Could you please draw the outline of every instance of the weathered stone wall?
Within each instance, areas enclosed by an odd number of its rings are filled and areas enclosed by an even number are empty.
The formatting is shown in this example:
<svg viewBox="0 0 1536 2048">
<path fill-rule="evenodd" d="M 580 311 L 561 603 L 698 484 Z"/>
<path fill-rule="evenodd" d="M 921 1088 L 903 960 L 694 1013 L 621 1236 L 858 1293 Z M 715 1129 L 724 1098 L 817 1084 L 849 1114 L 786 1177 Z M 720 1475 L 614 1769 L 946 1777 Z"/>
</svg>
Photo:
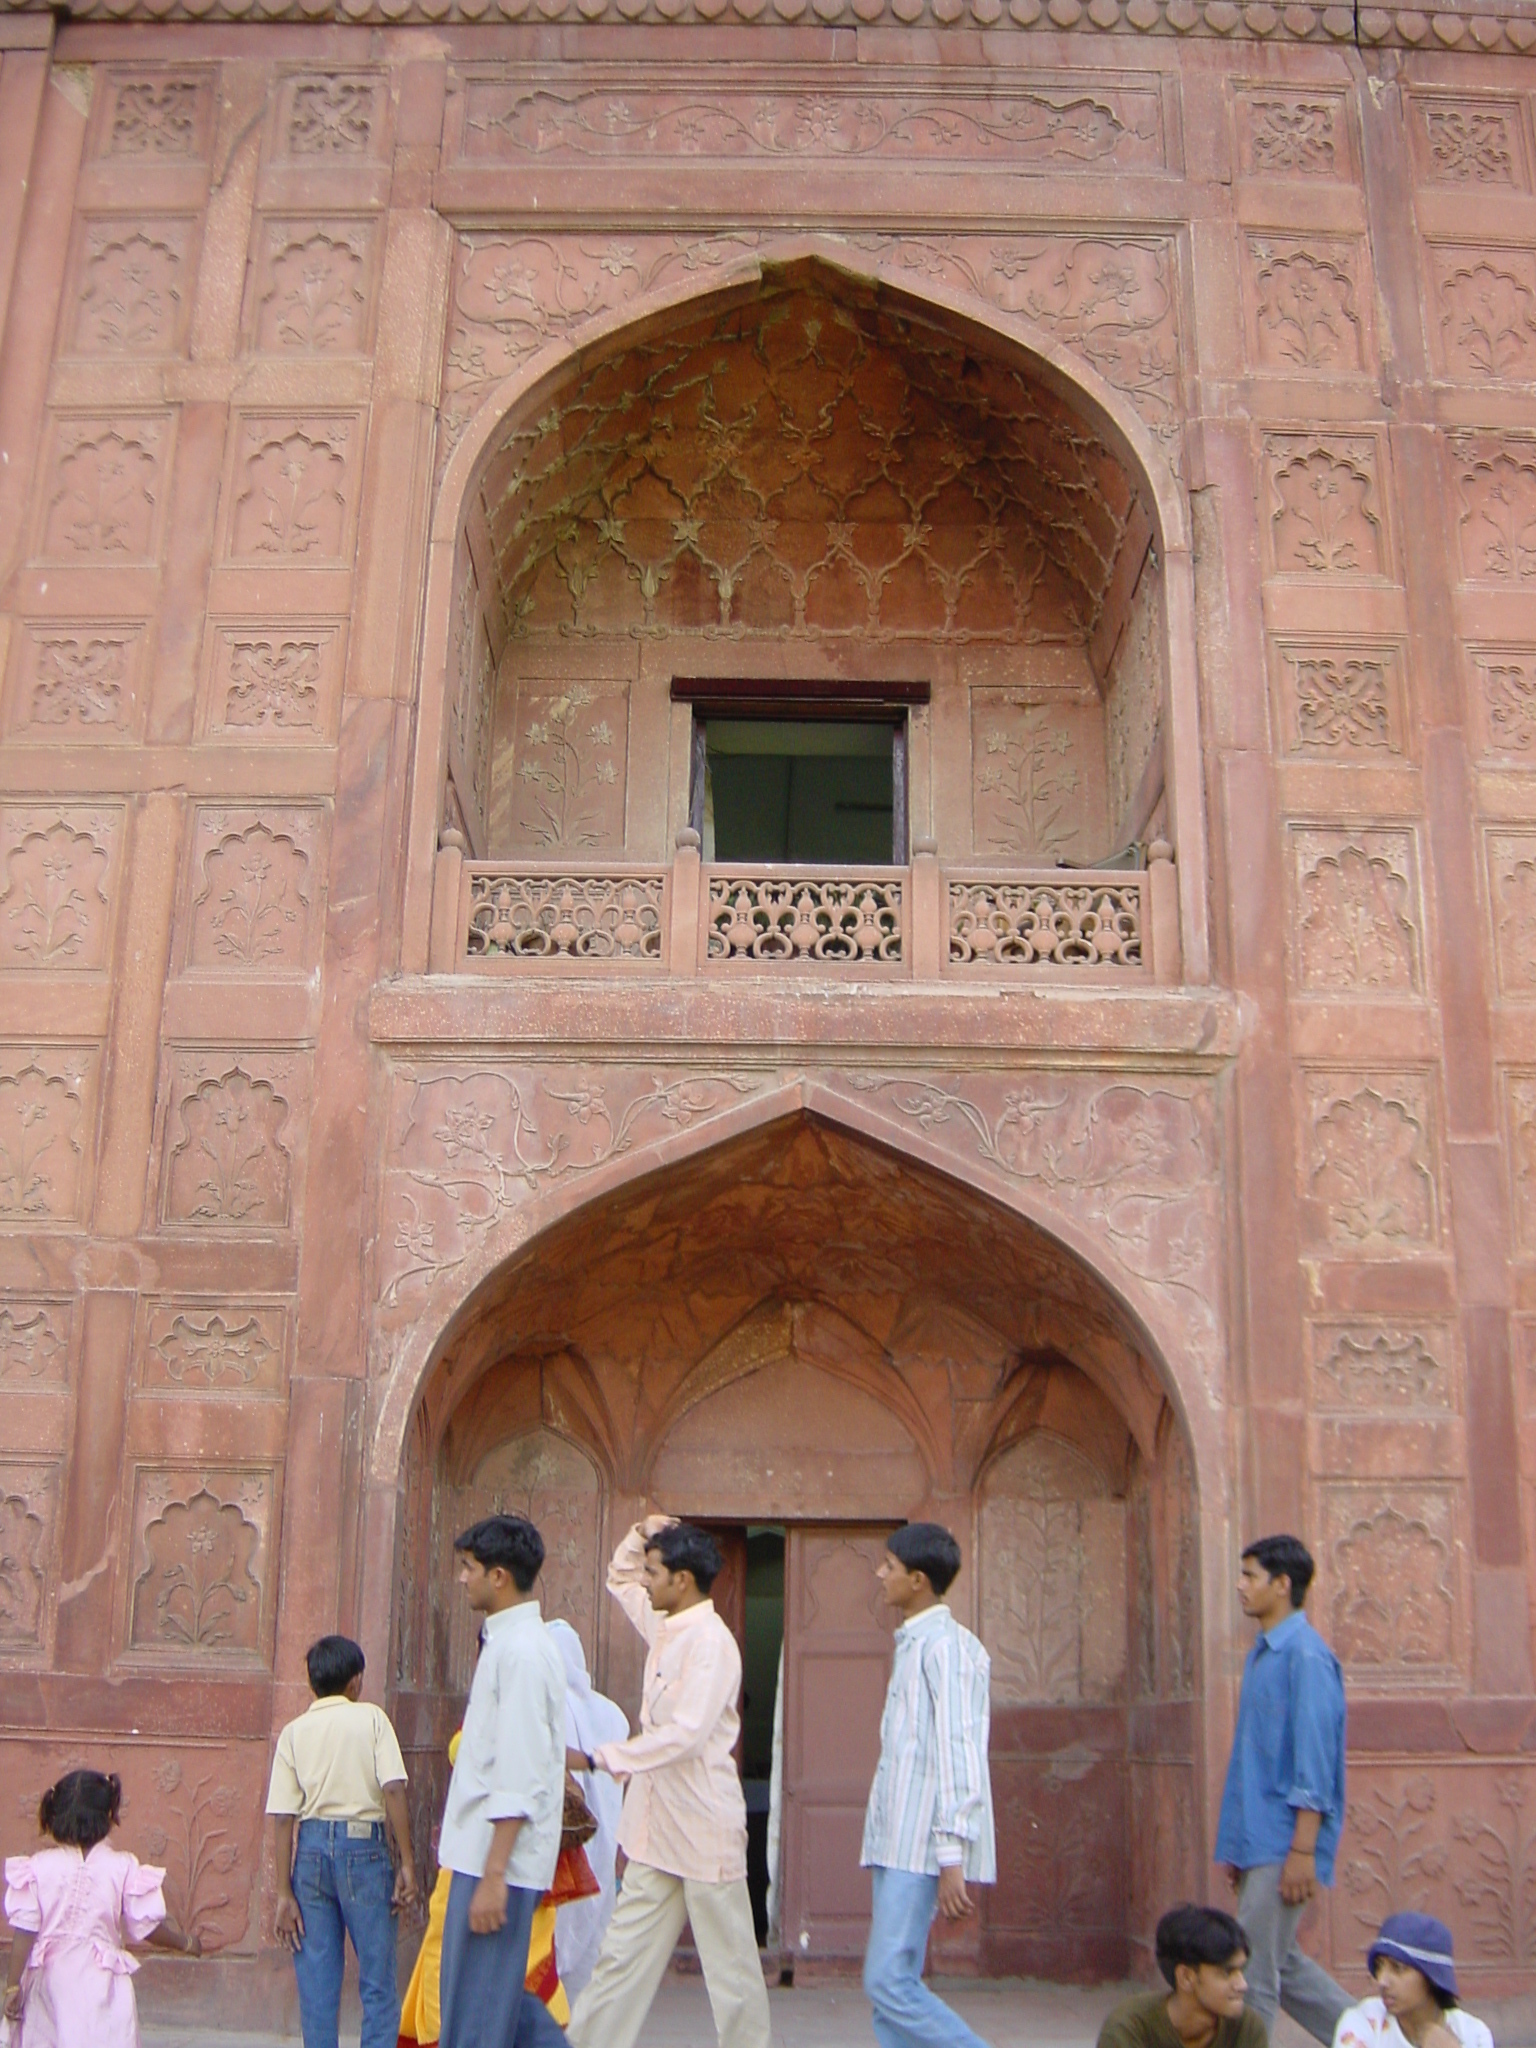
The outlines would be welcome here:
<svg viewBox="0 0 1536 2048">
<path fill-rule="evenodd" d="M 1529 1767 L 1536 1299 L 1536 403 L 1536 134 L 1524 15 L 1408 14 L 1342 10 L 1052 3 L 901 14 L 673 26 L 647 25 L 67 23 L 19 12 L 0 24 L 0 531 L 4 545 L 0 886 L 0 1626 L 6 1779 L 26 1800 L 70 1760 L 110 1760 L 126 1777 L 130 1844 L 168 1862 L 178 1909 L 223 1961 L 166 1971 L 166 1995 L 222 1999 L 232 1974 L 284 1981 L 264 1942 L 259 1800 L 273 1728 L 303 1704 L 302 1647 L 330 1625 L 362 1632 L 380 1693 L 417 1657 L 399 1583 L 430 1560 L 431 1486 L 468 1330 L 487 1371 L 505 1338 L 476 1289 L 581 1202 L 776 1117 L 811 1115 L 970 1184 L 1057 1240 L 1142 1362 L 1103 1379 L 1159 1456 L 1072 1495 L 1080 1521 L 1125 1524 L 1128 1619 L 1120 1686 L 1138 1866 L 1126 1876 L 1133 1933 L 1155 1913 L 1157 1858 L 1187 1869 L 1207 1838 L 1243 1641 L 1228 1590 L 1237 1534 L 1295 1525 L 1319 1553 L 1315 1615 L 1343 1657 L 1353 1696 L 1352 1816 L 1319 1941 L 1345 1971 L 1388 1906 L 1431 1901 L 1454 1925 L 1472 1996 L 1533 1983 L 1536 1892 Z M 1164 680 L 1160 788 L 1148 726 L 1108 709 L 1114 814 L 1144 788 L 1178 860 L 1178 983 L 891 977 L 856 994 L 802 979 L 430 974 L 445 772 L 465 801 L 470 853 L 532 850 L 516 811 L 516 720 L 545 677 L 463 578 L 477 542 L 471 502 L 504 415 L 532 421 L 569 364 L 687 325 L 689 300 L 803 264 L 982 330 L 1102 436 L 1145 500 L 1156 565 L 1093 673 Z M 677 725 L 658 700 L 630 729 L 625 773 L 653 806 L 643 847 L 600 820 L 592 850 L 667 862 L 686 812 Z M 967 719 L 930 753 L 913 836 L 978 855 Z M 1199 1629 L 1149 1640 L 1138 1562 L 1162 1584 L 1198 1585 Z M 983 1515 L 1057 1497 L 1015 1451 L 977 1495 Z M 644 637 L 587 685 L 644 679 Z"/>
</svg>

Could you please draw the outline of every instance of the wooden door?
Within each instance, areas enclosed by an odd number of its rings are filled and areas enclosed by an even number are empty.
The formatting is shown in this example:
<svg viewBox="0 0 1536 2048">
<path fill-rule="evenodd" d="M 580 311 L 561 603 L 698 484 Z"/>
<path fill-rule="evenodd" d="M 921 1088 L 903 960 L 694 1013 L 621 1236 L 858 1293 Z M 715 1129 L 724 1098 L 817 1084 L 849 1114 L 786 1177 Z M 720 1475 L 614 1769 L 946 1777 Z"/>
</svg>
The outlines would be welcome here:
<svg viewBox="0 0 1536 2048">
<path fill-rule="evenodd" d="M 784 1948 L 795 1964 L 856 1958 L 864 1951 L 870 1911 L 870 1876 L 858 1866 L 864 1815 L 879 1750 L 879 1726 L 890 1669 L 895 1618 L 884 1602 L 875 1574 L 891 1525 L 792 1525 L 788 1532 L 786 1561 L 782 1829 L 780 1871 L 780 1923 Z"/>
</svg>

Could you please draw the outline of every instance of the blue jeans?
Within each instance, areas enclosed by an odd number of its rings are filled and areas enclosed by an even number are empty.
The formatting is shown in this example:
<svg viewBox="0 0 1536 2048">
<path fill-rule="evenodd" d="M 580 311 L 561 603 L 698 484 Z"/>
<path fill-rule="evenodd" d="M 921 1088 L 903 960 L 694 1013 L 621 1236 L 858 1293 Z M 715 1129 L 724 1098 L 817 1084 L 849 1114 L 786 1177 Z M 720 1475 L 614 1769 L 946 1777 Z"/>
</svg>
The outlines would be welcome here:
<svg viewBox="0 0 1536 2048">
<path fill-rule="evenodd" d="M 872 1870 L 873 1910 L 863 1974 L 864 1987 L 872 2006 L 873 2033 L 880 2048 L 986 2048 L 979 2036 L 921 1982 L 928 1934 L 937 1907 L 938 1877 L 875 1866 Z"/>
<path fill-rule="evenodd" d="M 401 2011 L 396 1972 L 397 1923 L 391 1909 L 395 1874 L 382 1823 L 306 1820 L 299 1823 L 292 1883 L 303 1921 L 303 1937 L 294 1958 L 304 2048 L 337 2048 L 339 2009 L 347 1935 L 357 1955 L 362 2008 L 361 2048 L 396 2048 Z"/>
</svg>

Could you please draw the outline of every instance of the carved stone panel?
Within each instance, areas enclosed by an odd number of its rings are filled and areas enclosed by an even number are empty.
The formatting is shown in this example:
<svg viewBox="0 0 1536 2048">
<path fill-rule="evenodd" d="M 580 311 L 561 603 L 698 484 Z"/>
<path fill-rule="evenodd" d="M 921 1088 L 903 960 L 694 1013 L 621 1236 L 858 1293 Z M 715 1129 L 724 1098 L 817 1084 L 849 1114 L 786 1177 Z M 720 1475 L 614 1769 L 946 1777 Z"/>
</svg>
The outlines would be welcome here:
<svg viewBox="0 0 1536 2048">
<path fill-rule="evenodd" d="M 307 1104 L 307 1071 L 299 1057 L 177 1049 L 170 1054 L 161 1097 L 165 1101 L 161 1217 L 168 1226 L 201 1232 L 238 1233 L 286 1230 L 292 1221 L 296 1155 Z"/>
<path fill-rule="evenodd" d="M 1103 708 L 1099 703 L 1037 696 L 989 687 L 971 691 L 973 840 L 977 854 L 1050 865 L 1059 854 L 1086 860 L 1105 850 L 1107 837 Z"/>
<path fill-rule="evenodd" d="M 1489 832 L 1486 843 L 1494 947 L 1500 992 L 1507 999 L 1536 1001 L 1536 834 Z"/>
<path fill-rule="evenodd" d="M 8 730 L 45 743 L 76 739 L 120 741 L 135 739 L 141 730 L 140 671 L 145 629 L 141 621 L 17 622 L 11 641 Z"/>
<path fill-rule="evenodd" d="M 276 1471 L 273 1467 L 191 1468 L 140 1465 L 134 1473 L 126 1647 L 128 1655 L 175 1663 L 260 1665 L 268 1661 L 274 1561 L 269 1553 L 275 1532 Z"/>
<path fill-rule="evenodd" d="M 1124 1682 L 1126 1663 L 1126 1540 L 1124 1503 L 1111 1499 L 1103 1476 L 1083 1455 L 1060 1439 L 1038 1432 L 1006 1452 L 988 1472 L 980 1515 L 981 1632 L 992 1657 L 993 1709 L 1036 1703 L 1074 1703 L 1116 1699 Z"/>
<path fill-rule="evenodd" d="M 0 970 L 44 971 L 99 970 L 109 965 L 110 916 L 124 816 L 117 807 L 85 809 L 4 805 L 0 807 Z"/>
<path fill-rule="evenodd" d="M 143 1391 L 164 1394 L 222 1395 L 243 1398 L 281 1395 L 286 1388 L 289 1321 L 285 1304 L 268 1301 L 231 1301 L 169 1296 L 141 1298 L 138 1341 L 138 1385 Z"/>
<path fill-rule="evenodd" d="M 63 1389 L 69 1384 L 73 1303 L 69 1298 L 53 1298 L 8 1291 L 0 1307 L 0 1390 Z"/>
<path fill-rule="evenodd" d="M 1407 1491 L 1341 1484 L 1319 1488 L 1322 1550 L 1317 1620 L 1352 1681 L 1375 1688 L 1445 1685 L 1457 1681 L 1464 1657 L 1465 1615 L 1461 1596 L 1456 1487 L 1431 1485 Z"/>
<path fill-rule="evenodd" d="M 1513 1181 L 1517 1245 L 1523 1253 L 1536 1252 L 1536 1076 L 1524 1073 L 1513 1073 L 1505 1076 L 1510 1168 Z"/>
<path fill-rule="evenodd" d="M 138 359 L 178 354 L 184 346 L 191 309 L 197 221 L 186 215 L 87 216 L 77 229 L 72 286 L 66 297 L 67 310 L 62 342 L 66 353 L 89 357 Z"/>
<path fill-rule="evenodd" d="M 1407 1411 L 1443 1411 L 1457 1406 L 1458 1365 L 1452 1325 L 1418 1320 L 1350 1319 L 1308 1321 L 1307 1336 L 1311 1398 L 1317 1409 L 1395 1414 Z"/>
<path fill-rule="evenodd" d="M 1529 168 L 1519 99 L 1478 95 L 1454 97 L 1417 92 L 1408 96 L 1408 111 L 1417 173 L 1422 182 L 1475 191 L 1486 188 L 1491 193 L 1529 190 Z"/>
<path fill-rule="evenodd" d="M 1470 678 L 1469 698 L 1479 753 L 1518 764 L 1536 763 L 1536 648 L 1519 646 L 1470 646 L 1466 655 Z"/>
<path fill-rule="evenodd" d="M 232 468 L 225 550 L 232 561 L 286 568 L 342 565 L 350 559 L 363 429 L 360 418 L 349 414 L 262 414 L 240 414 L 232 426 Z"/>
<path fill-rule="evenodd" d="M 1391 574 L 1391 554 L 1383 495 L 1379 478 L 1381 448 L 1373 436 L 1266 434 L 1263 441 L 1264 528 L 1272 567 L 1277 574 L 1301 577 L 1384 578 Z"/>
<path fill-rule="evenodd" d="M 171 416 L 165 413 L 59 416 L 51 421 L 35 550 L 40 561 L 70 566 L 134 566 L 151 564 L 158 556 L 168 484 L 172 435 Z"/>
<path fill-rule="evenodd" d="M 272 976 L 307 972 L 313 963 L 323 902 L 323 814 L 316 806 L 264 807 L 260 812 L 200 805 L 193 816 L 190 846 L 190 906 L 185 966 L 227 974 Z"/>
<path fill-rule="evenodd" d="M 293 74 L 281 82 L 277 106 L 276 155 L 311 168 L 357 164 L 381 153 L 387 99 L 387 82 L 379 73 Z"/>
<path fill-rule="evenodd" d="M 0 1460 L 0 1659 L 34 1658 L 47 1651 L 49 1637 L 55 1535 L 61 1478 L 57 1464 Z"/>
<path fill-rule="evenodd" d="M 212 133 L 214 110 L 214 76 L 207 70 L 186 71 L 156 68 L 108 73 L 97 135 L 99 154 L 149 165 L 191 166 L 207 158 Z"/>
<path fill-rule="evenodd" d="M 321 743 L 333 740 L 338 722 L 345 629 L 342 621 L 289 621 L 278 627 L 259 624 L 220 624 L 210 629 L 201 723 L 206 736 L 232 743 Z"/>
<path fill-rule="evenodd" d="M 313 356 L 365 354 L 371 341 L 374 262 L 377 227 L 372 220 L 346 217 L 268 218 L 261 220 L 255 232 L 255 264 L 249 320 L 252 347 L 266 353 Z"/>
<path fill-rule="evenodd" d="M 1408 831 L 1362 831 L 1293 827 L 1290 834 L 1294 892 L 1294 961 L 1297 984 L 1306 992 L 1337 994 L 1410 994 L 1422 986 L 1422 935 L 1414 835 Z"/>
<path fill-rule="evenodd" d="M 52 1045 L 33 1049 L 0 1047 L 0 1224 L 27 1228 L 75 1224 L 84 1220 L 89 1183 L 89 1162 L 94 1151 L 98 1052 L 94 1049 Z"/>
<path fill-rule="evenodd" d="M 1400 1255 L 1438 1245 L 1440 1226 L 1433 1091 L 1428 1073 L 1379 1074 L 1314 1070 L 1303 1077 L 1301 1149 L 1304 1223 L 1308 1238 L 1353 1255 Z"/>
<path fill-rule="evenodd" d="M 567 851 L 620 852 L 624 849 L 629 731 L 629 690 L 624 682 L 558 683 L 519 677 L 514 684 L 512 745 L 505 797 L 498 792 L 497 810 L 508 817 L 507 851 L 556 855 Z"/>
<path fill-rule="evenodd" d="M 1463 580 L 1528 589 L 1536 579 L 1536 442 L 1521 440 L 1498 441 L 1485 437 L 1465 437 L 1452 444 L 1452 467 L 1459 514 L 1457 526 Z"/>
<path fill-rule="evenodd" d="M 819 157 L 842 161 L 969 158 L 999 168 L 1035 167 L 1107 172 L 1164 167 L 1167 155 L 1161 88 L 1155 76 L 1120 73 L 1085 84 L 1084 74 L 1030 70 L 1027 80 L 970 72 L 916 89 L 909 79 L 861 65 L 856 90 L 817 78 L 772 100 L 756 88 L 701 74 L 680 73 L 656 81 L 643 100 L 635 100 L 632 74 L 618 72 L 587 87 L 571 88 L 555 73 L 509 81 L 503 76 L 469 76 L 464 82 L 456 156 L 470 163 L 733 159 L 770 163 Z"/>
<path fill-rule="evenodd" d="M 1238 167 L 1245 176 L 1273 178 L 1349 178 L 1353 173 L 1353 162 L 1347 98 L 1341 91 L 1325 89 L 1302 92 L 1254 87 L 1238 91 L 1235 104 Z"/>
<path fill-rule="evenodd" d="M 1316 759 L 1342 761 L 1386 759 L 1406 751 L 1402 650 L 1389 642 L 1353 644 L 1285 636 L 1271 642 L 1271 663 L 1279 728 L 1285 752 Z"/>
<path fill-rule="evenodd" d="M 1440 368 L 1449 376 L 1484 384 L 1490 380 L 1527 381 L 1536 371 L 1536 251 L 1509 247 L 1430 244 L 1426 250 L 1432 299 L 1428 324 Z"/>
<path fill-rule="evenodd" d="M 1369 368 L 1373 358 L 1365 251 L 1357 240 L 1288 237 L 1269 233 L 1249 235 L 1244 239 L 1242 268 L 1249 361 L 1259 369 L 1311 376 L 1358 373 Z"/>
</svg>

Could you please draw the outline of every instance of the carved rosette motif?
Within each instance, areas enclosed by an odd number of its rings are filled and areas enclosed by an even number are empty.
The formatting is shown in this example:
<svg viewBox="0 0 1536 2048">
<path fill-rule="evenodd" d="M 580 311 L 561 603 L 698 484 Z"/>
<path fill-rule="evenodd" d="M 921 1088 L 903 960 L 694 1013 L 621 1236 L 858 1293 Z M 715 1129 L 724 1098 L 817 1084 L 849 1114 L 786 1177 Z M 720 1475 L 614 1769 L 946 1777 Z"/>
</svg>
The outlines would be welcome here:
<svg viewBox="0 0 1536 2048">
<path fill-rule="evenodd" d="M 0 1306 L 0 1386 L 12 1389 L 61 1389 L 68 1385 L 73 1308 L 69 1300 L 38 1297 L 10 1291 Z"/>
<path fill-rule="evenodd" d="M 91 622 L 87 625 L 35 622 L 18 625 L 13 644 L 10 727 L 38 740 L 77 739 L 131 739 L 138 727 L 136 712 L 138 658 L 143 629 L 140 623 Z"/>
<path fill-rule="evenodd" d="M 1244 174 L 1254 177 L 1331 178 L 1350 175 L 1352 164 L 1347 105 L 1344 95 L 1335 91 L 1301 92 L 1253 90 L 1238 94 L 1236 108 L 1239 165 Z"/>
<path fill-rule="evenodd" d="M 1492 192 L 1529 189 L 1521 104 L 1517 99 L 1481 97 L 1461 99 L 1427 93 L 1409 95 L 1409 109 L 1419 175 L 1425 182 L 1472 190 L 1488 187 Z"/>
<path fill-rule="evenodd" d="M 308 165 L 343 165 L 377 154 L 386 82 L 377 74 L 339 73 L 296 77 L 287 84 L 279 111 L 279 153 Z"/>
<path fill-rule="evenodd" d="M 202 720 L 207 736 L 233 743 L 318 743 L 331 739 L 339 696 L 343 623 L 332 619 L 312 622 L 290 622 L 277 629 L 262 624 L 218 626 L 210 635 L 210 654 Z"/>
<path fill-rule="evenodd" d="M 106 156 L 149 163 L 184 164 L 197 162 L 206 156 L 212 124 L 212 80 L 208 73 L 179 73 L 168 69 L 116 74 L 112 79 L 99 145 Z"/>
<path fill-rule="evenodd" d="M 1319 1409 L 1390 1414 L 1412 1411 L 1443 1411 L 1456 1407 L 1457 1366 L 1454 1336 L 1449 1324 L 1353 1320 L 1308 1323 L 1308 1344 L 1312 1398 Z"/>
<path fill-rule="evenodd" d="M 289 1314 L 281 1303 L 211 1301 L 198 1298 L 153 1298 L 142 1304 L 138 1383 L 145 1392 L 211 1394 L 244 1397 L 281 1394 L 285 1385 Z"/>
<path fill-rule="evenodd" d="M 1324 760 L 1401 754 L 1404 750 L 1404 723 L 1400 649 L 1390 645 L 1318 643 L 1288 637 L 1274 642 L 1273 658 L 1279 716 L 1287 751 Z"/>
</svg>

